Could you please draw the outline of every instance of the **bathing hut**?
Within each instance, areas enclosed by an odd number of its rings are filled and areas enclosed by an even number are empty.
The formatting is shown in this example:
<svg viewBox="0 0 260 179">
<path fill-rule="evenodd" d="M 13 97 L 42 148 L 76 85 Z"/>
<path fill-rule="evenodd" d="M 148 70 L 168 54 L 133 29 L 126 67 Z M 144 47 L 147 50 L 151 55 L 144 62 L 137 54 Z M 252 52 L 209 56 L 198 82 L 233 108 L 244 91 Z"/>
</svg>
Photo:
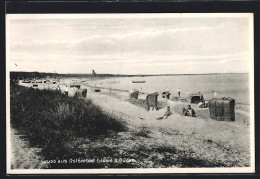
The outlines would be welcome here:
<svg viewBox="0 0 260 179">
<path fill-rule="evenodd" d="M 77 97 L 82 97 L 86 98 L 87 96 L 87 89 L 78 89 L 75 94 Z"/>
<path fill-rule="evenodd" d="M 38 88 L 38 84 L 36 83 L 32 83 L 32 87 L 34 88 Z"/>
<path fill-rule="evenodd" d="M 235 121 L 235 100 L 231 98 L 227 98 L 223 97 L 225 98 L 215 98 L 209 101 L 209 104 L 210 118 L 214 119 L 218 121 Z"/>
<path fill-rule="evenodd" d="M 203 100 L 204 100 L 203 95 L 200 93 L 192 93 L 194 94 L 190 94 L 190 103 L 196 103 L 197 104 Z"/>
<path fill-rule="evenodd" d="M 131 98 L 138 99 L 139 91 L 137 90 L 130 90 L 129 93 L 129 98 Z"/>
<path fill-rule="evenodd" d="M 101 92 L 101 90 L 99 89 L 94 89 L 94 92 Z"/>
<path fill-rule="evenodd" d="M 157 107 L 158 101 L 158 95 L 160 95 L 156 92 L 154 93 L 149 94 L 146 96 L 147 110 L 150 110 L 150 106 L 152 106 L 153 110 L 155 108 L 157 111 L 158 109 L 158 105 Z"/>
</svg>

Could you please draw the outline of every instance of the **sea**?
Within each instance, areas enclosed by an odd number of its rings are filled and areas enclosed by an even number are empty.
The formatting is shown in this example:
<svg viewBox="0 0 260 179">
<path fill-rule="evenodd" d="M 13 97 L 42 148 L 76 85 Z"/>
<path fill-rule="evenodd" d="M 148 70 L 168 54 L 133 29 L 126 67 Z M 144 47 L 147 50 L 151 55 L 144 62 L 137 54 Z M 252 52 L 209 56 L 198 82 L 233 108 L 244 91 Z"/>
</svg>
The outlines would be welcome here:
<svg viewBox="0 0 260 179">
<path fill-rule="evenodd" d="M 208 100 L 213 98 L 212 91 L 216 92 L 217 98 L 228 97 L 235 99 L 236 103 L 246 104 L 250 103 L 250 98 L 249 74 L 207 74 L 205 75 L 186 75 L 164 76 L 157 76 L 135 77 L 116 77 L 97 80 L 88 80 L 86 81 L 88 85 L 93 85 L 97 87 L 102 87 L 121 90 L 131 90 L 135 89 L 145 93 L 150 93 L 157 92 L 160 94 L 164 91 L 171 91 L 171 97 L 179 96 L 178 95 L 179 88 L 181 92 L 180 97 L 186 97 L 190 94 L 195 93 L 201 93 L 204 97 L 204 99 Z M 145 81 L 145 83 L 134 83 L 131 81 Z"/>
</svg>

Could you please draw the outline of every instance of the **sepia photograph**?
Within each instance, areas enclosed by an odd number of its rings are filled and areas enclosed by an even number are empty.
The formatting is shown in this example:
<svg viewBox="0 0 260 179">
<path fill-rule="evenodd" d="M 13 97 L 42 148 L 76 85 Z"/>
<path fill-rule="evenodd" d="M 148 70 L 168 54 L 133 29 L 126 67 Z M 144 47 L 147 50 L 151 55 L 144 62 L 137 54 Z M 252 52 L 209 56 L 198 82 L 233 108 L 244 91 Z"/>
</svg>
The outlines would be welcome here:
<svg viewBox="0 0 260 179">
<path fill-rule="evenodd" d="M 255 173 L 254 102 L 254 50 L 253 13 L 85 13 L 81 14 L 6 14 L 6 104 L 7 174 L 74 174 L 151 173 Z"/>
</svg>

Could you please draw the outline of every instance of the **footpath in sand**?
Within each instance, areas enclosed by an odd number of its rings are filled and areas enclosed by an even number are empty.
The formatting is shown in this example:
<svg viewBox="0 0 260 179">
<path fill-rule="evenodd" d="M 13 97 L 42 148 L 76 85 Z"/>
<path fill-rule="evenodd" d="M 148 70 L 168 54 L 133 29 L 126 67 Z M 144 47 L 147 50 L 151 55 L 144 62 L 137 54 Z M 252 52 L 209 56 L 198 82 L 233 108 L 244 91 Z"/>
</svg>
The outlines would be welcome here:
<svg viewBox="0 0 260 179">
<path fill-rule="evenodd" d="M 42 158 L 38 155 L 38 153 L 40 149 L 36 148 L 29 147 L 28 145 L 28 141 L 22 139 L 23 136 L 17 134 L 17 131 L 12 128 L 11 128 L 10 132 L 11 142 L 11 168 L 14 169 L 34 169 L 45 168 L 48 166 L 43 165 L 41 161 Z"/>
<path fill-rule="evenodd" d="M 173 114 L 166 119 L 158 120 L 155 119 L 162 116 L 166 110 L 166 106 L 158 111 L 149 111 L 139 106 L 129 103 L 127 96 L 109 92 L 93 93 L 89 91 L 88 96 L 96 105 L 100 106 L 102 110 L 126 121 L 129 128 L 129 132 L 119 134 L 120 139 L 114 139 L 118 141 L 103 140 L 101 145 L 112 148 L 116 145 L 121 151 L 126 153 L 137 147 L 142 151 L 144 155 L 142 167 L 172 167 L 176 166 L 187 167 L 208 167 L 212 166 L 227 167 L 237 167 L 250 165 L 249 115 L 247 111 L 241 110 L 242 106 L 236 106 L 236 115 L 237 121 L 233 122 L 217 121 L 210 119 L 208 109 L 198 109 L 196 105 L 192 105 L 193 109 L 197 112 L 198 117 L 189 117 L 181 115 L 181 107 L 186 106 L 188 103 L 176 101 L 167 101 L 167 105 L 169 105 Z M 139 135 L 131 135 L 134 133 Z M 184 160 L 187 160 L 186 164 Z"/>
</svg>

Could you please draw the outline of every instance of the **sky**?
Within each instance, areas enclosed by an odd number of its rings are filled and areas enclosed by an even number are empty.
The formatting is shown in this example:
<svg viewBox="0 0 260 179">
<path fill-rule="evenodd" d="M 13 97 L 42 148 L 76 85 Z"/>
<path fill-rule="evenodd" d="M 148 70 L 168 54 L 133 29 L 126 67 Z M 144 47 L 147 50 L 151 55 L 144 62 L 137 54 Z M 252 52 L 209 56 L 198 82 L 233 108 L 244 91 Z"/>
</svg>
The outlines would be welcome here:
<svg viewBox="0 0 260 179">
<path fill-rule="evenodd" d="M 98 74 L 104 73 L 115 74 L 190 74 L 213 73 L 250 73 L 250 61 L 253 55 L 252 46 L 253 33 L 252 32 L 252 15 L 248 14 L 213 14 L 138 14 L 62 14 L 44 14 L 40 15 L 32 14 L 23 15 L 7 14 L 7 66 L 10 71 L 32 71 L 66 73 L 90 73 L 93 69 Z"/>
</svg>

